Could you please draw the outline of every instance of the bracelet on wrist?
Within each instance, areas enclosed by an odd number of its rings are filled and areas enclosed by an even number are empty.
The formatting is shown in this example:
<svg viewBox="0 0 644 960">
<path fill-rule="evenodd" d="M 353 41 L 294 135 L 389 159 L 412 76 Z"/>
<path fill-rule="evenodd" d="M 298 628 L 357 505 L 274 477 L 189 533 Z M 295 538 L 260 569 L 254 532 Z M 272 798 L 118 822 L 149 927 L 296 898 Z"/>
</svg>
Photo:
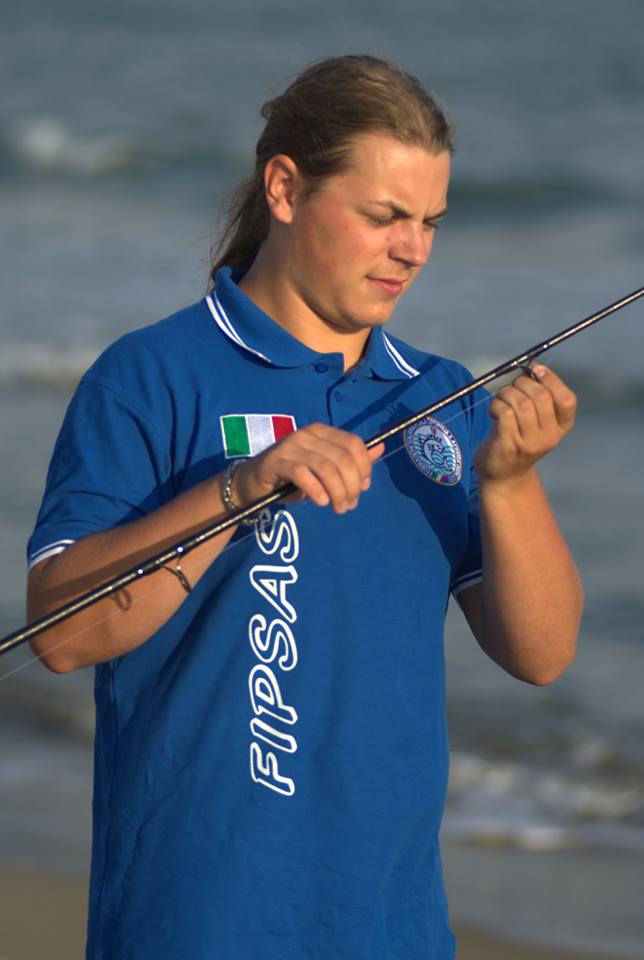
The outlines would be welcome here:
<svg viewBox="0 0 644 960">
<path fill-rule="evenodd" d="M 222 497 L 226 510 L 230 513 L 234 513 L 243 508 L 234 502 L 232 491 L 233 481 L 238 467 L 245 461 L 241 460 L 233 460 L 227 466 L 223 476 L 222 491 Z M 253 517 L 251 518 L 245 518 L 240 521 L 243 525 L 255 527 L 258 518 Z"/>
</svg>

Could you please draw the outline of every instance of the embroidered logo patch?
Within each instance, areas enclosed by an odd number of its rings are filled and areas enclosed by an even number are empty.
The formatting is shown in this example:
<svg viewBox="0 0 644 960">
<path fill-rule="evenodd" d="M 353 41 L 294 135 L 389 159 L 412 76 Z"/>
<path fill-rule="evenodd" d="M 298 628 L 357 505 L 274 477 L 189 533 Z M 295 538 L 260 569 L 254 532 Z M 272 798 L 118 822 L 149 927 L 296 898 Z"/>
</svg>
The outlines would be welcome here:
<svg viewBox="0 0 644 960">
<path fill-rule="evenodd" d="M 265 414 L 228 414 L 220 417 L 221 432 L 226 459 L 253 457 L 296 430 L 295 418 L 289 415 Z"/>
<path fill-rule="evenodd" d="M 435 482 L 449 486 L 456 485 L 460 481 L 462 472 L 462 456 L 460 448 L 454 436 L 443 424 L 431 417 L 427 417 L 406 429 L 404 436 L 405 447 L 414 465 L 424 474 Z"/>
</svg>

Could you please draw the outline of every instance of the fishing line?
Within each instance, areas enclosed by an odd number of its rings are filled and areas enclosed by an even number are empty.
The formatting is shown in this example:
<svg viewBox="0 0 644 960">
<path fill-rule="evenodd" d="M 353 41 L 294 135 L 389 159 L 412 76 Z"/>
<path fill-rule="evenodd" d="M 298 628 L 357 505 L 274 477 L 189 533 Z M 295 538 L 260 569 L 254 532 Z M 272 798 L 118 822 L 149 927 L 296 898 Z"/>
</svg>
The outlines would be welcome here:
<svg viewBox="0 0 644 960">
<path fill-rule="evenodd" d="M 123 610 L 113 609 L 110 613 L 77 631 L 58 643 L 48 648 L 40 654 L 35 654 L 25 662 L 7 673 L 0 676 L 0 681 L 4 680 L 28 666 L 42 659 L 65 646 L 83 634 L 107 622 L 113 618 L 122 614 Z M 447 425 L 486 403 L 503 388 L 503 384 L 494 391 L 490 391 L 478 398 L 466 408 L 461 408 L 449 417 L 440 419 L 443 425 Z M 245 528 L 240 528 L 240 534 L 226 545 L 218 556 L 222 555 L 232 549 L 246 543 L 255 537 L 254 529 L 246 533 L 241 532 Z M 406 449 L 403 441 L 386 452 L 373 464 L 373 470 L 378 469 L 386 460 Z M 143 595 L 129 601 L 128 608 L 136 604 L 141 604 L 161 592 L 164 588 L 160 581 L 159 586 L 147 592 Z M 289 505 L 291 509 L 301 509 L 316 506 L 307 498 L 300 501 L 293 502 Z M 541 361 L 543 366 L 548 366 L 547 362 Z"/>
<path fill-rule="evenodd" d="M 62 648 L 78 637 L 124 612 L 123 610 L 114 609 L 109 613 L 83 628 L 78 630 L 70 636 L 48 648 L 40 654 L 35 654 L 23 663 L 4 674 L 0 675 L 0 683 L 29 666 L 41 660 L 50 654 Z M 132 599 L 128 605 L 128 609 L 133 606 L 147 600 L 151 597 L 161 592 L 164 588 L 160 583 L 158 586 L 138 598 Z"/>
<path fill-rule="evenodd" d="M 171 547 L 107 581 L 0 640 L 0 654 L 5 653 L 108 596 L 113 596 L 125 587 L 143 577 L 151 574 L 221 533 L 237 525 L 243 520 L 258 516 L 262 511 L 298 491 L 292 483 L 286 483 L 267 495 L 215 522 Z M 526 370 L 533 359 L 643 296 L 644 286 L 599 311 L 530 348 L 523 353 L 480 375 L 461 387 L 366 441 L 368 450 L 401 433 L 414 424 L 514 371 Z"/>
<path fill-rule="evenodd" d="M 4 674 L 0 675 L 0 683 L 29 666 L 38 662 L 52 653 L 64 647 L 80 636 L 124 613 L 118 608 L 111 611 L 87 626 L 78 630 L 59 642 L 49 647 L 40 654 L 34 654 L 23 663 Z M 462 417 L 468 413 L 489 402 L 490 395 L 479 397 L 472 403 L 440 421 L 445 426 Z M 226 545 L 218 556 L 222 556 L 229 551 L 255 538 L 254 529 L 244 533 L 245 528 L 239 527 L 239 534 Z M 130 600 L 128 604 L 128 608 L 145 602 L 163 591 L 165 587 L 160 578 L 159 585 L 142 595 Z M 401 442 L 385 452 L 373 465 L 373 471 L 377 470 L 390 458 L 405 450 L 405 443 Z M 310 499 L 306 499 L 289 504 L 289 510 L 301 510 L 305 508 L 312 508 L 316 506 Z M 490 391 L 491 396 L 495 395 L 503 386 L 499 386 L 496 391 Z"/>
<path fill-rule="evenodd" d="M 12 675 L 27 666 L 44 658 L 50 653 L 63 647 L 71 642 L 79 636 L 110 620 L 114 617 L 122 615 L 123 611 L 115 608 L 109 613 L 78 631 L 74 632 L 70 636 L 39 654 L 32 657 L 27 661 L 8 673 L 0 676 L 0 681 Z M 489 402 L 489 398 L 504 387 L 500 386 L 497 391 L 487 391 L 467 406 L 458 410 L 449 417 L 440 419 L 442 424 L 446 425 L 456 420 L 480 406 Z M 218 556 L 222 555 L 231 549 L 247 542 L 256 536 L 253 529 L 246 533 L 242 532 L 228 543 Z M 374 470 L 390 458 L 405 449 L 405 442 L 396 445 L 380 457 L 374 464 Z M 135 603 L 140 604 L 161 592 L 164 588 L 160 583 L 158 587 L 129 602 L 128 608 Z M 315 505 L 308 499 L 293 502 L 289 505 L 291 509 L 311 508 Z M 523 367 L 524 373 L 528 369 Z"/>
</svg>

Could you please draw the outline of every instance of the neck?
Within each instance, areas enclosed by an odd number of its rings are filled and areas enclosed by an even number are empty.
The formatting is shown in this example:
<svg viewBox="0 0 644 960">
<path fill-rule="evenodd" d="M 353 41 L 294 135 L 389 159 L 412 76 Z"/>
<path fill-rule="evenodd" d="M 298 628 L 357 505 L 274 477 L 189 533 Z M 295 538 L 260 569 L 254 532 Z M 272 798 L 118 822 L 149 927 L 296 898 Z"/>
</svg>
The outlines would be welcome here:
<svg viewBox="0 0 644 960">
<path fill-rule="evenodd" d="M 274 265 L 269 263 L 265 252 L 261 250 L 256 259 L 239 284 L 246 296 L 290 334 L 312 350 L 321 353 L 341 353 L 344 357 L 344 370 L 348 370 L 357 364 L 364 353 L 369 335 L 369 329 L 350 330 L 341 328 L 331 323 L 308 306 L 289 282 L 287 276 Z"/>
</svg>

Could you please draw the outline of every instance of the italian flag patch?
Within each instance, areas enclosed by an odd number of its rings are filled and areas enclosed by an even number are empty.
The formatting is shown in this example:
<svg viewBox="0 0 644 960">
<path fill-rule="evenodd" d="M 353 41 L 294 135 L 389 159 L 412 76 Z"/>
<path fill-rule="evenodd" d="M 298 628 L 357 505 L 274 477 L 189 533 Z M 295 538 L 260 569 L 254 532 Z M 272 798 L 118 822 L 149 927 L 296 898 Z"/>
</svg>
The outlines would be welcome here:
<svg viewBox="0 0 644 960">
<path fill-rule="evenodd" d="M 295 418 L 289 415 L 253 414 L 231 414 L 220 417 L 221 429 L 226 459 L 254 456 L 296 430 Z"/>
</svg>

